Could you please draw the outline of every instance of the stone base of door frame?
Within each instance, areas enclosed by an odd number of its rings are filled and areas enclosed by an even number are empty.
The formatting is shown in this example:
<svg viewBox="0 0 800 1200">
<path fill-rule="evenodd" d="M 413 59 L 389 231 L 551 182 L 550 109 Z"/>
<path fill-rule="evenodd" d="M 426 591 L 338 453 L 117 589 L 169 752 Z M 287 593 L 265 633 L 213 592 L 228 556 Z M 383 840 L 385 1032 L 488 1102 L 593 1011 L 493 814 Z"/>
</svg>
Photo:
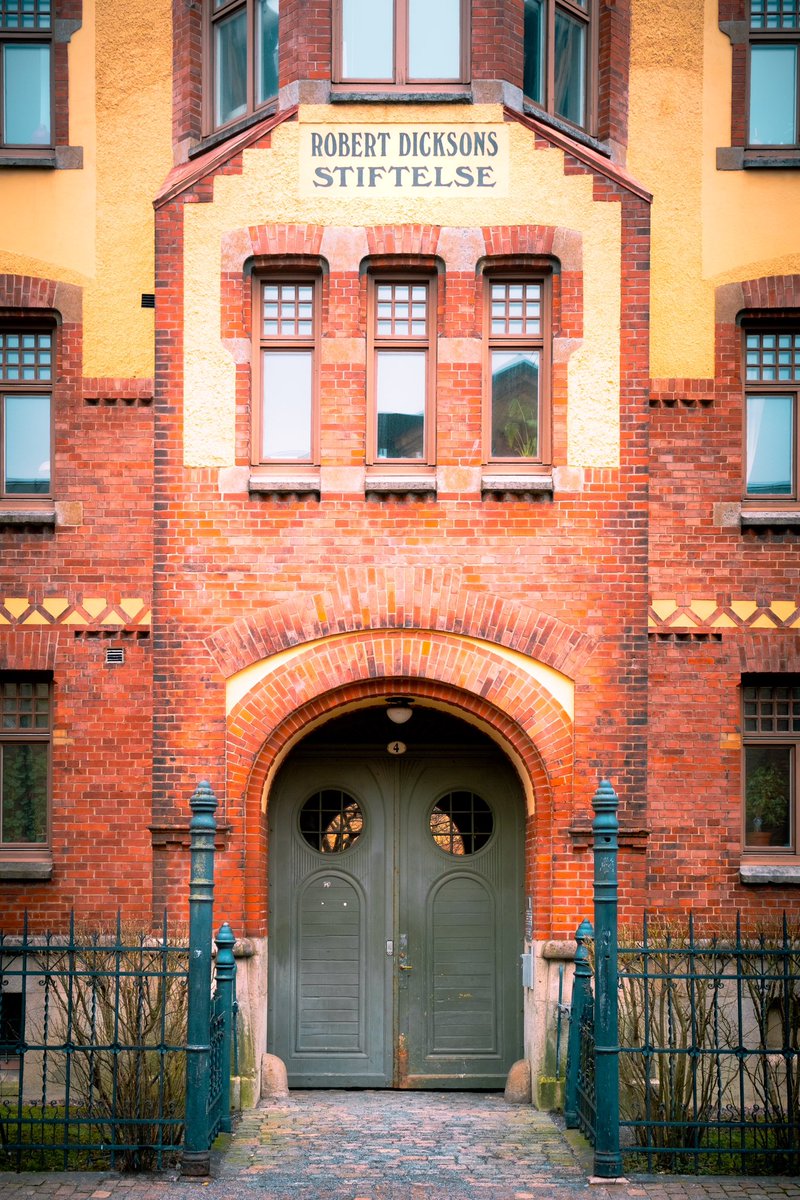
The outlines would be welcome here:
<svg viewBox="0 0 800 1200">
<path fill-rule="evenodd" d="M 286 1064 L 276 1055 L 264 1053 L 261 1059 L 261 1100 L 274 1100 L 286 1098 L 289 1092 Z"/>
<path fill-rule="evenodd" d="M 524 1005 L 525 1057 L 530 1062 L 532 1102 L 536 1108 L 547 1111 L 562 1111 L 563 1107 L 570 1004 L 576 945 L 574 940 L 541 940 L 530 943 L 529 947 L 533 960 L 533 988 L 524 988 Z M 561 1007 L 560 1034 L 559 1040 L 559 1003 Z"/>
</svg>

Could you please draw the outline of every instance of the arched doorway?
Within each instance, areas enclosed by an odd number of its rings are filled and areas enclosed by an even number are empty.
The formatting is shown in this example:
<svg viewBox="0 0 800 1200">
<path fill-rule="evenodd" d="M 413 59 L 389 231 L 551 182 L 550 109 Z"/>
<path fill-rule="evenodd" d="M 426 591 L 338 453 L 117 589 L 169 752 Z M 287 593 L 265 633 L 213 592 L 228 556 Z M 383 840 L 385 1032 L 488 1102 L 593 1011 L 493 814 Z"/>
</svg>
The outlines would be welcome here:
<svg viewBox="0 0 800 1200">
<path fill-rule="evenodd" d="M 523 801 L 518 777 L 498 747 L 475 728 L 443 712 L 417 705 L 409 726 L 393 727 L 382 704 L 333 719 L 309 736 L 287 757 L 271 789 L 269 808 L 270 849 L 269 1050 L 284 1060 L 293 1086 L 451 1088 L 502 1088 L 510 1065 L 522 1055 L 522 991 L 519 959 L 523 933 Z"/>
</svg>

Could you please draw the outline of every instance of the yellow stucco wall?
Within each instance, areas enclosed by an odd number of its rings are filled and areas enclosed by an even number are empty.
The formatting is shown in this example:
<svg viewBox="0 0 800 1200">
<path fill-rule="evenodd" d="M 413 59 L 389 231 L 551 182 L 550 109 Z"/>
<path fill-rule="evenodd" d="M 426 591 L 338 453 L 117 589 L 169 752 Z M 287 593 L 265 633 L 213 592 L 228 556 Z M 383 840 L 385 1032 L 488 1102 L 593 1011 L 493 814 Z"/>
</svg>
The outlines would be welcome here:
<svg viewBox="0 0 800 1200">
<path fill-rule="evenodd" d="M 763 276 L 800 271 L 797 228 L 800 224 L 800 193 L 796 171 L 717 171 L 716 148 L 731 145 L 731 43 L 718 27 L 718 0 L 633 0 L 628 168 L 637 180 L 655 194 L 652 215 L 651 376 L 706 378 L 714 375 L 714 290 L 719 284 Z"/>
<path fill-rule="evenodd" d="M 152 200 L 171 165 L 171 5 L 169 0 L 84 0 L 83 24 L 69 43 L 70 145 L 83 147 L 84 164 L 81 170 L 4 169 L 2 173 L 2 221 L 0 225 L 0 272 L 46 277 L 84 286 L 84 375 L 93 376 L 149 377 L 154 370 L 152 310 L 141 310 L 140 293 L 154 291 L 153 219 Z"/>
<path fill-rule="evenodd" d="M 441 106 L 398 107 L 352 106 L 341 108 L 304 106 L 297 121 L 286 122 L 273 132 L 271 149 L 246 150 L 242 174 L 219 177 L 215 182 L 213 203 L 185 206 L 185 462 L 192 466 L 228 466 L 234 462 L 234 361 L 232 354 L 212 332 L 220 329 L 220 258 L 223 239 L 232 232 L 265 223 L 300 222 L 344 229 L 384 224 L 423 223 L 466 232 L 442 240 L 455 256 L 471 226 L 537 224 L 579 230 L 582 239 L 585 307 L 584 342 L 569 359 L 568 459 L 571 466 L 614 467 L 619 457 L 620 205 L 593 201 L 590 175 L 564 175 L 561 150 L 535 151 L 532 134 L 516 123 L 504 124 L 499 106 L 453 106 L 444 111 Z M 434 195 L 409 192 L 387 195 L 305 194 L 300 168 L 303 125 L 354 126 L 478 124 L 507 132 L 509 147 L 509 186 L 497 195 Z"/>
</svg>

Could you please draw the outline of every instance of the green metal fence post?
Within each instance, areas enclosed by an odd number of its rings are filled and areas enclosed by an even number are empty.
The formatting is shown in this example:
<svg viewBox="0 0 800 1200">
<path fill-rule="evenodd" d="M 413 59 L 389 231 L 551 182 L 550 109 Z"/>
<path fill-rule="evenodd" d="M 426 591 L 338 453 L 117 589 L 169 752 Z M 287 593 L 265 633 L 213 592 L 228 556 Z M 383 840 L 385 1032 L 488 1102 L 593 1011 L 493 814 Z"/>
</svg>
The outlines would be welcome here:
<svg viewBox="0 0 800 1200">
<path fill-rule="evenodd" d="M 593 937 L 593 930 L 590 922 L 584 918 L 574 934 L 577 944 L 574 962 L 574 973 L 571 1002 L 570 1006 L 564 1115 L 566 1126 L 570 1128 L 578 1128 L 578 1081 L 580 1058 L 581 1021 L 587 1002 L 591 995 L 591 966 L 589 960 L 589 952 L 586 942 Z"/>
<path fill-rule="evenodd" d="M 220 1067 L 223 1090 L 221 1104 L 220 1132 L 227 1133 L 231 1132 L 231 1062 L 235 991 L 236 965 L 233 949 L 236 940 L 227 921 L 221 927 L 216 938 L 217 955 L 216 960 L 216 997 L 218 1008 L 223 1017 L 223 1033 L 220 1056 Z"/>
<path fill-rule="evenodd" d="M 208 782 L 199 783 L 190 801 L 193 816 L 190 823 L 191 847 L 191 870 L 189 899 L 190 917 L 189 941 L 186 1117 L 181 1172 L 185 1176 L 206 1176 L 210 1170 L 208 1102 L 209 1094 L 210 1054 L 213 889 L 216 797 Z"/>
<path fill-rule="evenodd" d="M 603 1100 L 598 1104 L 594 1161 L 595 1175 L 602 1178 L 616 1178 L 622 1175 L 619 1118 L 618 968 L 617 913 L 618 799 L 611 784 L 603 780 L 593 799 L 595 937 L 595 1094 Z"/>
</svg>

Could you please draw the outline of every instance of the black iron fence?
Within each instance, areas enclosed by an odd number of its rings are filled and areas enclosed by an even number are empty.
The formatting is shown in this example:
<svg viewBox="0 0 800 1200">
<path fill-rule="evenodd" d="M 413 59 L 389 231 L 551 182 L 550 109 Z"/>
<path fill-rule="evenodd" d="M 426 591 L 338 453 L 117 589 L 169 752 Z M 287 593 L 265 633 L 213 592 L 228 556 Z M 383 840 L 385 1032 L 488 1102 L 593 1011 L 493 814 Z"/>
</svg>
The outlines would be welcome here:
<svg viewBox="0 0 800 1200">
<path fill-rule="evenodd" d="M 0 1165 L 18 1169 L 59 1169 L 100 1166 L 130 1169 L 158 1166 L 181 1145 L 183 1139 L 189 945 L 187 937 L 169 933 L 166 915 L 158 936 L 133 933 L 118 921 L 111 933 L 89 932 L 77 926 L 73 915 L 66 935 L 34 936 L 25 925 L 20 935 L 0 934 Z"/>
<path fill-rule="evenodd" d="M 166 915 L 157 934 L 131 931 L 118 919 L 112 931 L 83 930 L 71 916 L 66 934 L 32 934 L 26 920 L 22 931 L 0 932 L 0 1169 L 46 1170 L 76 1168 L 157 1169 L 180 1157 L 183 1174 L 208 1175 L 210 1146 L 217 1134 L 231 1129 L 230 1087 L 236 1011 L 234 937 L 226 923 L 216 937 L 216 968 L 213 964 L 212 923 L 216 797 L 207 783 L 200 783 L 191 799 L 191 869 L 188 931 L 170 931 Z"/>
<path fill-rule="evenodd" d="M 785 915 L 779 928 L 752 935 L 743 934 L 739 918 L 729 936 L 698 937 L 691 917 L 683 930 L 645 920 L 641 938 L 619 949 L 620 1094 L 622 1143 L 628 1164 L 651 1170 L 800 1174 L 800 929 L 791 929 Z"/>
<path fill-rule="evenodd" d="M 617 879 L 617 800 L 609 784 L 602 782 L 593 800 L 594 930 L 587 920 L 578 927 L 571 1009 L 565 1094 L 566 1125 L 583 1130 L 594 1146 L 594 1173 L 610 1179 L 625 1169 L 754 1174 L 800 1174 L 800 923 L 791 927 L 785 914 L 777 928 L 744 933 L 739 916 L 730 932 L 698 935 L 691 916 L 682 928 L 645 918 L 641 935 L 628 937 L 618 946 L 616 899 Z"/>
</svg>

